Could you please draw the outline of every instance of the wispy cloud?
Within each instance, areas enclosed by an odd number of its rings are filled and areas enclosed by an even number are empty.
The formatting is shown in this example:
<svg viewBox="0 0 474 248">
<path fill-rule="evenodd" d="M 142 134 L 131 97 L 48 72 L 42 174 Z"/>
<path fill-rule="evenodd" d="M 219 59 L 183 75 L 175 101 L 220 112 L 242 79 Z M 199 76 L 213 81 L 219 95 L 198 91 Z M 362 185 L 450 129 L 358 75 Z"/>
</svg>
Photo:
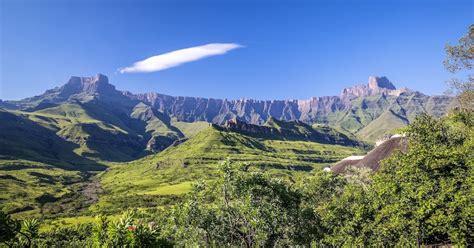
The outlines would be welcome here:
<svg viewBox="0 0 474 248">
<path fill-rule="evenodd" d="M 178 66 L 182 64 L 202 59 L 207 57 L 225 54 L 226 53 L 234 49 L 241 48 L 242 46 L 238 44 L 234 43 L 212 43 L 210 44 L 182 49 L 163 54 L 158 55 L 150 57 L 144 60 L 136 62 L 131 66 L 119 68 L 118 71 L 121 73 L 141 73 L 154 72 L 159 71 Z"/>
</svg>

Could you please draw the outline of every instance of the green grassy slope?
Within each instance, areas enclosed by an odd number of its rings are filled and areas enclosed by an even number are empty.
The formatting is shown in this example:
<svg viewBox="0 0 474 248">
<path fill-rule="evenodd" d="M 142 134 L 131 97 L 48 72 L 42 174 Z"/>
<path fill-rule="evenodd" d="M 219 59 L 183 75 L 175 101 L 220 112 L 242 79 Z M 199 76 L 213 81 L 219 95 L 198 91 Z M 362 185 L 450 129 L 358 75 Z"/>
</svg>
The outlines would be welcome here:
<svg viewBox="0 0 474 248">
<path fill-rule="evenodd" d="M 96 162 L 80 156 L 72 151 L 79 147 L 77 144 L 67 141 L 62 138 L 51 129 L 45 127 L 29 119 L 25 116 L 5 111 L 0 109 L 0 159 L 22 159 L 52 164 L 60 168 L 80 170 L 100 170 L 105 168 Z"/>
<path fill-rule="evenodd" d="M 233 132 L 224 131 L 214 127 L 207 127 L 180 145 L 171 147 L 160 153 L 148 156 L 142 159 L 124 164 L 117 164 L 101 175 L 101 182 L 106 193 L 101 199 L 98 207 L 105 209 L 120 205 L 126 205 L 131 201 L 147 201 L 166 202 L 170 196 L 175 196 L 188 191 L 192 182 L 202 179 L 206 180 L 214 178 L 217 163 L 228 156 L 235 161 L 248 163 L 253 166 L 270 170 L 277 175 L 288 177 L 297 177 L 304 174 L 313 169 L 320 169 L 329 164 L 351 155 L 356 155 L 366 153 L 359 148 L 325 144 L 305 141 L 262 139 L 252 137 Z"/>
<path fill-rule="evenodd" d="M 143 131 L 145 139 L 149 141 L 147 145 L 147 150 L 157 152 L 163 150 L 177 140 L 184 138 L 184 134 L 177 128 L 172 125 L 169 117 L 165 115 L 158 111 L 154 110 L 149 106 L 143 103 L 139 103 L 134 107 L 130 116 L 135 119 L 140 120 L 146 123 L 145 130 Z"/>
<path fill-rule="evenodd" d="M 356 98 L 351 101 L 353 107 L 345 111 L 341 111 L 330 113 L 327 118 L 329 126 L 338 128 L 349 132 L 354 134 L 382 114 L 385 110 L 391 103 L 391 99 L 380 95 L 375 95 L 377 96 L 372 96 Z"/>
<path fill-rule="evenodd" d="M 355 134 L 361 139 L 368 141 L 373 142 L 382 135 L 389 132 L 395 128 L 404 126 L 415 119 L 418 114 L 425 113 L 439 117 L 441 116 L 456 105 L 455 101 L 446 96 L 429 96 L 414 92 L 413 93 L 397 96 L 388 96 L 378 95 L 356 98 L 351 100 L 352 107 L 346 110 L 330 113 L 322 121 L 339 130 L 344 130 L 350 133 Z"/>
<path fill-rule="evenodd" d="M 93 111 L 89 110 L 95 107 L 77 103 L 67 103 L 56 107 L 48 108 L 33 112 L 17 112 L 17 113 L 42 126 L 55 132 L 57 136 L 75 145 L 73 151 L 78 155 L 91 159 L 101 161 L 128 161 L 132 160 L 141 154 L 144 148 L 144 143 L 141 138 L 130 126 L 125 125 L 118 117 L 109 111 L 103 109 L 101 118 L 97 118 L 97 109 Z M 100 109 L 102 107 L 96 106 Z"/>
<path fill-rule="evenodd" d="M 204 121 L 190 122 L 177 121 L 176 118 L 172 118 L 171 121 L 171 125 L 177 128 L 178 129 L 188 138 L 193 136 L 202 130 L 208 127 L 210 123 Z"/>
<path fill-rule="evenodd" d="M 85 180 L 86 175 L 78 171 L 66 170 L 42 163 L 23 160 L 3 160 L 0 160 L 0 204 L 5 211 L 19 215 L 28 216 L 39 216 L 43 214 L 49 215 L 61 213 L 73 212 L 82 207 L 81 204 L 85 204 L 86 199 L 82 198 L 77 192 L 81 185 Z M 59 199 L 65 199 L 70 197 L 70 201 L 62 201 Z"/>
<path fill-rule="evenodd" d="M 69 150 L 78 155 L 92 160 L 117 162 L 130 161 L 150 153 L 145 150 L 151 138 L 160 151 L 176 140 L 186 137 L 178 128 L 173 126 L 168 117 L 153 110 L 148 106 L 140 103 L 130 110 L 93 101 L 84 103 L 76 102 L 70 102 L 32 112 L 12 111 L 2 110 L 1 120 L 7 125 L 13 124 L 11 115 L 28 120 L 27 125 L 23 123 L 24 129 L 33 130 L 33 125 L 38 129 L 43 129 L 43 133 L 47 132 L 49 136 L 56 136 L 69 142 L 71 146 L 63 146 L 65 150 Z M 19 139 L 19 144 L 28 143 L 26 139 Z M 45 146 L 45 151 L 39 154 L 47 154 L 49 149 Z M 194 123 L 187 125 L 192 132 Z M 26 147 L 23 151 L 31 150 Z M 34 155 L 29 157 L 42 157 Z"/>
<path fill-rule="evenodd" d="M 126 131 L 114 125 L 93 118 L 84 106 L 77 104 L 64 104 L 59 106 L 44 109 L 34 112 L 7 111 L 0 108 L 0 204 L 7 211 L 18 215 L 39 216 L 43 214 L 50 216 L 60 214 L 75 214 L 87 206 L 87 200 L 80 191 L 85 185 L 90 171 L 104 170 L 106 167 L 100 158 L 133 159 L 131 155 L 122 156 L 127 153 L 128 144 L 126 139 L 130 139 Z M 131 154 L 135 151 L 128 150 Z"/>
<path fill-rule="evenodd" d="M 147 154 L 145 150 L 147 141 L 151 136 L 172 137 L 169 142 L 186 137 L 179 128 L 189 136 L 207 126 L 207 123 L 186 123 L 176 122 L 177 128 L 165 117 L 143 105 L 137 105 L 129 115 L 122 109 L 91 102 L 84 103 L 76 102 L 69 102 L 60 105 L 31 112 L 0 110 L 0 173 L 1 185 L 0 204 L 9 212 L 19 215 L 31 215 L 38 216 L 42 214 L 53 215 L 60 213 L 66 213 L 71 210 L 82 211 L 87 207 L 87 202 L 81 192 L 81 187 L 85 187 L 88 182 L 88 171 L 105 170 L 107 161 L 130 161 Z"/>
<path fill-rule="evenodd" d="M 62 125 L 70 125 L 69 117 L 60 118 L 47 114 L 41 115 L 19 112 L 11 112 L 0 109 L 0 204 L 7 211 L 18 215 L 33 216 L 73 213 L 83 206 L 86 202 L 81 195 L 78 190 L 87 178 L 88 171 L 100 171 L 106 168 L 103 164 L 81 156 L 73 151 L 81 147 L 77 144 L 64 139 L 57 132 Z"/>
<path fill-rule="evenodd" d="M 364 137 L 366 140 L 373 141 L 381 137 L 385 134 L 389 134 L 392 130 L 406 126 L 408 124 L 408 120 L 396 114 L 390 110 L 385 112 L 358 132 L 356 133 L 360 137 Z"/>
</svg>

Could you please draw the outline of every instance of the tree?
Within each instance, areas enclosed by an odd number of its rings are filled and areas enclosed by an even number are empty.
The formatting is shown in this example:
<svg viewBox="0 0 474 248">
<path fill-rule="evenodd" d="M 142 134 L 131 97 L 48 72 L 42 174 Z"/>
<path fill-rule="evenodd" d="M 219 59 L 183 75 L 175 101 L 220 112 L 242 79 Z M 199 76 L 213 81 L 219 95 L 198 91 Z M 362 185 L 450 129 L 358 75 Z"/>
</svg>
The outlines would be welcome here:
<svg viewBox="0 0 474 248">
<path fill-rule="evenodd" d="M 21 225 L 20 221 L 19 221 L 12 219 L 10 215 L 1 211 L 0 212 L 0 243 L 4 243 L 9 245 L 15 242 L 17 233 L 20 231 Z"/>
<path fill-rule="evenodd" d="M 108 217 L 104 215 L 100 215 L 95 217 L 95 222 L 93 228 L 93 237 L 94 247 L 99 248 L 105 246 L 107 243 L 107 231 L 109 223 Z"/>
<path fill-rule="evenodd" d="M 406 152 L 396 154 L 382 163 L 381 170 L 374 176 L 372 188 L 374 193 L 373 204 L 375 210 L 374 228 L 376 241 L 386 245 L 398 244 L 404 246 L 444 243 L 453 243 L 461 246 L 474 243 L 472 235 L 474 215 L 473 192 L 473 175 L 474 159 L 472 151 L 474 150 L 474 115 L 468 111 L 460 111 L 442 119 L 436 119 L 427 115 L 421 115 L 405 129 L 408 139 L 408 148 Z"/>
<path fill-rule="evenodd" d="M 299 187 L 302 194 L 302 204 L 300 205 L 303 224 L 302 222 L 295 238 L 297 238 L 302 243 L 308 244 L 313 243 L 320 244 L 325 236 L 335 226 L 331 225 L 326 225 L 324 222 L 324 218 L 329 216 L 332 213 L 326 212 L 328 203 L 333 199 L 343 194 L 347 181 L 341 176 L 319 170 L 317 173 L 304 179 L 302 183 Z"/>
<path fill-rule="evenodd" d="M 342 247 L 360 247 L 373 245 L 372 240 L 373 233 L 370 227 L 374 215 L 372 204 L 370 170 L 363 168 L 350 168 L 350 173 L 343 175 L 337 175 L 330 173 L 321 171 L 306 179 L 301 188 L 303 195 L 304 203 L 301 210 L 304 214 L 310 209 L 312 210 L 311 214 L 306 214 L 304 220 L 307 227 L 303 230 L 306 238 L 311 240 L 319 246 Z"/>
<path fill-rule="evenodd" d="M 295 189 L 280 179 L 271 177 L 267 172 L 257 171 L 251 171 L 248 166 L 233 163 L 229 160 L 226 160 L 219 165 L 220 175 L 218 181 L 196 184 L 187 201 L 174 209 L 169 230 L 175 230 L 173 234 L 178 245 L 229 246 L 242 246 L 246 247 L 265 246 L 270 247 L 292 245 L 292 237 L 297 237 L 298 223 L 302 223 L 300 219 L 299 207 L 301 200 L 301 194 Z"/>
<path fill-rule="evenodd" d="M 470 73 L 473 67 L 474 51 L 474 25 L 471 25 L 466 35 L 459 40 L 459 44 L 453 46 L 447 45 L 445 49 L 447 54 L 447 57 L 444 62 L 446 69 L 453 74 L 467 69 L 467 80 L 463 80 L 455 78 L 449 81 L 451 91 L 458 97 L 461 107 L 472 110 L 474 109 L 474 75 Z"/>
<path fill-rule="evenodd" d="M 39 231 L 40 221 L 39 223 L 38 219 L 33 218 L 29 218 L 24 220 L 21 222 L 21 230 L 17 233 L 21 235 L 19 238 L 19 241 L 23 246 L 30 247 L 32 243 L 32 240 L 38 237 Z"/>
<path fill-rule="evenodd" d="M 142 248 L 151 247 L 170 247 L 173 245 L 166 240 L 161 238 L 161 231 L 157 225 L 141 212 L 135 209 L 131 209 L 124 212 L 119 220 L 111 223 L 104 217 L 98 217 L 98 221 L 94 230 L 95 241 L 94 244 L 95 247 L 138 247 Z"/>
<path fill-rule="evenodd" d="M 39 233 L 39 228 L 40 222 L 36 219 L 32 218 L 28 219 L 22 221 L 13 219 L 9 214 L 0 211 L 0 242 L 9 245 L 7 246 L 19 245 L 22 247 L 31 247 L 32 239 L 37 238 Z"/>
</svg>

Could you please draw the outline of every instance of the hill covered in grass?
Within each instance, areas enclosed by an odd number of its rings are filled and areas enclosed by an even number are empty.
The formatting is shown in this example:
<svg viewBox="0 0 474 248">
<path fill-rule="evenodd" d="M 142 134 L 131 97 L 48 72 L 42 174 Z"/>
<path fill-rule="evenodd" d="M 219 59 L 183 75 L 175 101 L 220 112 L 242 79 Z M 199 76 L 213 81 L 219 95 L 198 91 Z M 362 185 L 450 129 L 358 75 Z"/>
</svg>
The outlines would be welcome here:
<svg viewBox="0 0 474 248">
<path fill-rule="evenodd" d="M 191 183 L 201 180 L 209 180 L 214 178 L 216 174 L 216 165 L 225 158 L 229 158 L 237 162 L 246 163 L 256 168 L 269 170 L 275 175 L 295 180 L 313 170 L 319 170 L 347 156 L 364 154 L 362 147 L 318 143 L 308 140 L 284 139 L 280 137 L 257 137 L 229 130 L 219 126 L 210 125 L 181 144 L 169 148 L 157 154 L 150 155 L 139 160 L 123 164 L 115 164 L 100 176 L 105 193 L 99 202 L 99 207 L 108 208 L 119 205 L 127 206 L 131 201 L 144 202 L 151 199 L 155 202 L 167 202 L 178 195 L 189 191 Z"/>
<path fill-rule="evenodd" d="M 81 192 L 90 176 L 86 172 L 74 170 L 67 170 L 59 168 L 43 163 L 24 160 L 3 160 L 0 160 L 0 202 L 4 211 L 22 216 L 52 216 L 57 214 L 66 215 L 74 215 L 79 210 L 86 206 L 88 199 Z"/>
<path fill-rule="evenodd" d="M 100 170 L 104 168 L 95 162 L 79 155 L 73 152 L 80 146 L 72 142 L 69 142 L 61 137 L 52 129 L 44 126 L 30 119 L 24 115 L 14 113 L 0 109 L 0 159 L 10 160 L 21 159 L 53 164 L 60 168 L 66 169 L 87 170 Z"/>
<path fill-rule="evenodd" d="M 202 122 L 183 122 L 170 118 L 142 103 L 138 103 L 128 113 L 120 106 L 111 106 L 99 101 L 72 101 L 34 111 L 0 110 L 0 176 L 4 177 L 4 197 L 0 201 L 5 202 L 13 196 L 20 198 L 15 204 L 6 204 L 11 213 L 52 214 L 86 211 L 88 207 L 83 192 L 93 180 L 93 175 L 111 166 L 110 170 L 104 173 L 103 188 L 108 190 L 103 199 L 112 199 L 99 202 L 98 206 L 107 201 L 116 202 L 115 197 L 126 200 L 132 193 L 140 194 L 136 199 L 147 205 L 144 199 L 161 197 L 157 204 L 173 202 L 176 195 L 188 191 L 191 181 L 213 179 L 215 164 L 227 157 L 273 171 L 282 176 L 292 177 L 322 167 L 347 156 L 360 153 L 365 145 L 328 127 L 323 126 L 313 127 L 301 122 L 287 122 L 271 119 L 263 126 L 244 124 L 256 128 L 257 132 L 248 132 Z M 267 134 L 261 130 L 273 130 Z M 116 176 L 120 179 L 108 180 Z"/>
<path fill-rule="evenodd" d="M 349 100 L 351 107 L 340 111 L 335 111 L 321 117 L 318 122 L 325 123 L 330 126 L 357 136 L 360 139 L 373 142 L 384 135 L 391 134 L 393 130 L 407 125 L 416 119 L 414 118 L 421 114 L 429 114 L 437 117 L 441 117 L 456 106 L 457 102 L 448 96 L 428 96 L 418 92 L 407 92 L 397 96 L 380 94 L 362 97 L 353 98 Z"/>
</svg>

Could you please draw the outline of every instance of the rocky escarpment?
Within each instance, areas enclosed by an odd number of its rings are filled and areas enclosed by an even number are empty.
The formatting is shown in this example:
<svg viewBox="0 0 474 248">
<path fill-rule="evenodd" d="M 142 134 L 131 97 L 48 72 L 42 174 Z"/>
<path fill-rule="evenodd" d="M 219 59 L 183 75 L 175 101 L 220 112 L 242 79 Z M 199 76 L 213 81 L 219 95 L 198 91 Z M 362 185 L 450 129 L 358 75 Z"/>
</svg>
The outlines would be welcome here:
<svg viewBox="0 0 474 248">
<path fill-rule="evenodd" d="M 399 96 L 404 93 L 410 92 L 410 90 L 406 88 L 396 89 L 392 82 L 389 81 L 387 77 L 383 77 L 369 76 L 368 84 L 364 85 L 358 85 L 348 88 L 343 89 L 341 96 L 342 99 L 351 99 L 359 97 L 370 96 L 379 94 L 393 96 Z"/>
<path fill-rule="evenodd" d="M 107 76 L 99 74 L 94 77 L 72 77 L 64 86 L 49 90 L 41 95 L 19 101 L 7 101 L 1 102 L 0 107 L 11 109 L 20 109 L 30 111 L 52 107 L 67 101 L 75 101 L 86 102 L 92 100 L 107 104 L 129 115 L 137 104 L 141 102 L 154 110 L 155 114 L 175 118 L 179 121 L 191 122 L 200 121 L 210 122 L 223 125 L 227 120 L 236 118 L 251 124 L 262 125 L 270 118 L 288 121 L 298 120 L 308 124 L 323 123 L 355 134 L 360 131 L 364 136 L 372 138 L 384 133 L 392 128 L 409 123 L 417 114 L 426 113 L 436 116 L 444 115 L 452 106 L 453 98 L 445 96 L 428 96 L 421 93 L 404 88 L 398 89 L 385 77 L 369 77 L 367 84 L 358 85 L 344 89 L 339 96 L 330 96 L 314 97 L 303 100 L 265 100 L 243 99 L 235 100 L 193 97 L 177 97 L 154 93 L 135 94 L 128 92 L 116 90 L 114 86 L 109 84 Z M 369 126 L 376 119 L 378 124 Z M 392 125 L 384 125 L 388 123 L 396 123 Z"/>
<path fill-rule="evenodd" d="M 226 122 L 223 126 L 224 129 L 231 131 L 249 134 L 264 135 L 273 135 L 277 134 L 282 136 L 286 134 L 288 137 L 290 133 L 286 133 L 282 132 L 276 128 L 265 126 L 251 124 L 241 121 L 237 118 L 233 118 L 233 119 L 226 121 Z"/>
<path fill-rule="evenodd" d="M 297 120 L 286 122 L 270 117 L 264 125 L 258 125 L 247 123 L 236 118 L 231 119 L 226 121 L 224 125 L 216 127 L 226 130 L 254 136 L 278 138 L 286 140 L 304 140 L 330 144 L 337 144 L 349 146 L 364 146 L 364 144 L 356 140 L 351 139 L 345 135 L 334 130 L 329 127 L 322 127 L 314 128 L 302 122 Z"/>
<path fill-rule="evenodd" d="M 193 97 L 176 97 L 155 93 L 136 94 L 126 93 L 130 98 L 145 102 L 160 111 L 168 115 L 176 117 L 178 120 L 190 122 L 197 121 L 204 121 L 222 124 L 227 120 L 234 118 L 238 118 L 246 122 L 254 124 L 262 124 L 271 117 L 287 121 L 298 120 L 308 123 L 327 123 L 332 124 L 331 115 L 338 112 L 342 112 L 353 111 L 354 105 L 354 100 L 362 97 L 375 96 L 381 96 L 386 103 L 369 103 L 378 107 L 381 105 L 388 109 L 391 102 L 410 102 L 410 97 L 415 95 L 421 99 L 422 104 L 427 103 L 433 99 L 418 92 L 412 91 L 406 88 L 397 89 L 386 77 L 377 77 L 371 76 L 366 85 L 357 85 L 343 90 L 340 96 L 332 96 L 314 97 L 304 100 L 267 100 L 267 101 L 248 99 L 233 100 Z M 437 97 L 436 101 L 443 101 L 443 106 L 452 99 L 442 97 L 442 98 Z M 361 108 L 370 108 L 367 102 Z M 377 116 L 371 116 L 374 120 Z M 381 111 L 371 111 L 377 113 Z"/>
<path fill-rule="evenodd" d="M 166 114 L 177 117 L 178 120 L 190 122 L 199 121 L 204 121 L 222 124 L 227 120 L 237 117 L 248 122 L 256 124 L 263 124 L 268 117 L 273 117 L 286 120 L 292 120 L 299 119 L 301 115 L 297 100 L 270 100 L 266 101 L 249 99 L 232 100 L 194 97 L 175 97 L 154 93 L 131 95 L 132 99 L 136 99 L 141 101 L 146 102 L 158 110 Z"/>
<path fill-rule="evenodd" d="M 253 124 L 262 124 L 270 117 L 285 120 L 300 120 L 309 123 L 317 122 L 321 117 L 331 113 L 348 109 L 351 105 L 350 100 L 357 97 L 381 94 L 393 96 L 397 96 L 410 90 L 404 89 L 397 90 L 393 84 L 385 77 L 369 77 L 369 81 L 367 85 L 360 85 L 344 89 L 340 96 L 331 96 L 315 97 L 305 100 L 269 100 L 265 101 L 261 100 L 245 99 L 234 100 L 192 97 L 174 97 L 156 93 L 135 94 L 125 93 L 131 98 L 146 102 L 162 112 L 175 116 L 180 120 L 189 122 L 196 121 L 205 121 L 223 124 L 227 120 L 237 117 L 240 119 Z"/>
<path fill-rule="evenodd" d="M 102 94 L 107 94 L 115 91 L 115 87 L 108 83 L 108 77 L 102 74 L 98 74 L 93 77 L 79 77 L 75 76 L 71 77 L 69 81 L 63 86 L 59 90 L 58 96 L 64 97 L 68 97 L 72 95 L 79 94 L 93 94 L 97 93 Z"/>
</svg>

